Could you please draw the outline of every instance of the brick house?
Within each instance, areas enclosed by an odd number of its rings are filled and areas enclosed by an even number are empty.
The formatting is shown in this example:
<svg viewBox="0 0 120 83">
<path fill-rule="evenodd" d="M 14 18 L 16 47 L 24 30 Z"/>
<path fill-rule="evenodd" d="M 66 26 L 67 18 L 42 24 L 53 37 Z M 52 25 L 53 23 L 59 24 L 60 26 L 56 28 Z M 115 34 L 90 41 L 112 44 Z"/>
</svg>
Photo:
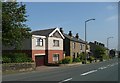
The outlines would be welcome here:
<svg viewBox="0 0 120 83">
<path fill-rule="evenodd" d="M 70 56 L 73 58 L 71 59 L 77 58 L 77 57 L 80 53 L 85 52 L 85 41 L 83 41 L 83 40 L 79 38 L 78 34 L 77 32 L 76 36 L 73 36 L 71 31 L 70 30 L 68 34 L 65 34 L 62 29 L 61 27 L 60 30 L 62 34 L 63 32 L 64 37 L 65 37 L 63 45 L 64 46 L 64 50 L 63 48 L 65 56 Z M 90 47 L 88 43 L 87 44 L 88 50 L 87 48 L 86 52 L 90 52 Z"/>
<path fill-rule="evenodd" d="M 32 58 L 32 60 L 36 62 L 36 66 L 39 66 L 51 63 L 55 63 L 64 58 L 63 53 L 63 41 L 64 37 L 58 28 L 50 28 L 52 29 L 48 29 L 33 31 L 31 32 L 32 34 L 31 38 L 25 40 L 22 44 L 23 44 L 21 50 L 15 50 L 16 53 L 16 51 L 19 52 L 23 52 L 29 54 Z M 4 48 L 3 52 L 9 51 L 10 52 L 14 52 L 13 48 L 11 47 L 2 47 Z"/>
<path fill-rule="evenodd" d="M 50 29 L 41 30 L 33 31 L 32 34 L 32 58 L 38 65 L 42 65 L 39 63 L 41 59 L 42 62 L 43 60 L 43 63 L 41 64 L 48 63 L 53 63 L 57 62 L 62 59 L 64 58 L 63 55 L 63 41 L 64 37 L 58 28 L 54 28 Z"/>
</svg>

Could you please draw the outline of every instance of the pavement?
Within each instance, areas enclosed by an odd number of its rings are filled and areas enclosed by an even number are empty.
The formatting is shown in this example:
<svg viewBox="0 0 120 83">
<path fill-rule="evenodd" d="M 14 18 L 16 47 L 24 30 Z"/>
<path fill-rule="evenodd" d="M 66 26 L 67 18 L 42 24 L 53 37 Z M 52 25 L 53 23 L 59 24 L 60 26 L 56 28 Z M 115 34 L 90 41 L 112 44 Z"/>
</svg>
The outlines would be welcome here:
<svg viewBox="0 0 120 83">
<path fill-rule="evenodd" d="M 35 71 L 24 73 L 15 74 L 7 75 L 3 75 L 2 80 L 5 81 L 56 81 L 58 83 L 68 82 L 77 81 L 118 81 L 118 63 L 119 63 L 117 58 L 114 59 L 113 59 L 106 61 L 100 62 L 89 64 L 82 65 L 80 64 L 72 66 L 60 67 L 48 67 L 50 68 L 44 67 L 44 66 Z M 40 70 L 42 71 L 39 71 Z"/>
</svg>

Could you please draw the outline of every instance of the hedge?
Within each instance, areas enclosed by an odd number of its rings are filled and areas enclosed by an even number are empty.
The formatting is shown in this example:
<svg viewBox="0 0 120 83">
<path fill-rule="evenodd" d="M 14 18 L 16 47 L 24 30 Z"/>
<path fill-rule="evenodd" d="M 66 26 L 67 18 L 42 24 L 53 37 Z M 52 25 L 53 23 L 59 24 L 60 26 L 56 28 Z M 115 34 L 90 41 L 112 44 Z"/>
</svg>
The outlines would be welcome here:
<svg viewBox="0 0 120 83">
<path fill-rule="evenodd" d="M 71 63 L 71 58 L 72 57 L 68 56 L 63 59 L 59 61 L 59 64 L 67 64 Z"/>
<path fill-rule="evenodd" d="M 81 61 L 80 58 L 77 58 L 73 59 L 73 62 L 80 62 Z"/>
<path fill-rule="evenodd" d="M 32 58 L 28 57 L 28 55 L 24 53 L 6 53 L 8 54 L 4 54 L 2 57 L 3 61 L 3 63 L 17 63 L 28 62 L 32 62 Z"/>
</svg>

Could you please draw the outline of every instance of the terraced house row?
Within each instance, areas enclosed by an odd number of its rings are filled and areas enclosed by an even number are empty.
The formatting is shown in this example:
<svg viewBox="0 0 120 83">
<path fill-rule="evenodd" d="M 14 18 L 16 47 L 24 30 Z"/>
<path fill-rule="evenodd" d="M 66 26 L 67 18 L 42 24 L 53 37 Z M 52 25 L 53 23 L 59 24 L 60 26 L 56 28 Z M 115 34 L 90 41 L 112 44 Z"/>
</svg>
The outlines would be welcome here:
<svg viewBox="0 0 120 83">
<path fill-rule="evenodd" d="M 22 52 L 24 52 L 30 55 L 34 61 L 35 61 L 37 66 L 45 65 L 46 64 L 51 63 L 55 63 L 64 58 L 66 57 L 64 56 L 71 56 L 73 60 L 76 56 L 77 58 L 80 53 L 85 52 L 85 40 L 84 42 L 81 38 L 80 40 L 78 33 L 74 36 L 72 35 L 72 31 L 68 31 L 70 32 L 68 34 L 64 33 L 63 29 L 62 28 L 58 29 L 60 28 L 52 28 L 50 29 L 46 29 L 42 30 L 32 31 L 32 35 L 31 38 L 27 39 L 23 42 Z M 90 47 L 88 43 L 87 46 L 87 52 L 90 52 Z M 4 50 L 12 50 L 12 47 L 11 49 L 6 47 L 5 48 Z"/>
</svg>

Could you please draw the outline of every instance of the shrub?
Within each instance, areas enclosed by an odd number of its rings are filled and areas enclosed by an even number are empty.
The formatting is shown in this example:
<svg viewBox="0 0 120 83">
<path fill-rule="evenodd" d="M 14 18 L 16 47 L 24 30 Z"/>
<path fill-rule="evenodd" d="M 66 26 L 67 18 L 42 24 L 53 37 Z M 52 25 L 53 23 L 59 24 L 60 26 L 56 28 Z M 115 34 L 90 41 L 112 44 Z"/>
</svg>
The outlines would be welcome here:
<svg viewBox="0 0 120 83">
<path fill-rule="evenodd" d="M 86 60 L 82 60 L 82 64 L 86 64 Z"/>
<path fill-rule="evenodd" d="M 79 56 L 81 61 L 82 61 L 86 60 L 86 56 L 85 53 L 81 53 Z"/>
<path fill-rule="evenodd" d="M 62 64 L 62 60 L 61 61 L 60 59 L 59 64 Z"/>
<path fill-rule="evenodd" d="M 109 55 L 103 54 L 105 55 L 102 55 L 103 60 L 108 60 L 110 58 Z"/>
<path fill-rule="evenodd" d="M 11 63 L 11 58 L 4 56 L 6 57 L 1 58 L 3 59 L 3 63 Z"/>
<path fill-rule="evenodd" d="M 94 60 L 96 59 L 92 56 L 90 56 L 89 59 L 90 63 Z"/>
<path fill-rule="evenodd" d="M 80 58 L 76 58 L 72 60 L 74 61 L 72 62 L 80 62 Z"/>
<path fill-rule="evenodd" d="M 28 55 L 24 53 L 14 53 L 15 58 L 14 62 L 20 63 L 23 62 L 32 62 L 32 59 L 28 57 Z"/>
<path fill-rule="evenodd" d="M 3 57 L 3 62 L 6 63 L 11 63 L 9 62 L 13 63 L 17 63 L 28 62 L 32 62 L 32 59 L 30 57 L 29 58 L 27 54 L 23 53 L 11 53 L 7 54 L 4 54 Z"/>
<path fill-rule="evenodd" d="M 71 58 L 72 57 L 69 56 L 65 57 L 63 60 L 62 58 L 62 62 L 63 64 L 67 64 L 71 63 Z"/>
</svg>

